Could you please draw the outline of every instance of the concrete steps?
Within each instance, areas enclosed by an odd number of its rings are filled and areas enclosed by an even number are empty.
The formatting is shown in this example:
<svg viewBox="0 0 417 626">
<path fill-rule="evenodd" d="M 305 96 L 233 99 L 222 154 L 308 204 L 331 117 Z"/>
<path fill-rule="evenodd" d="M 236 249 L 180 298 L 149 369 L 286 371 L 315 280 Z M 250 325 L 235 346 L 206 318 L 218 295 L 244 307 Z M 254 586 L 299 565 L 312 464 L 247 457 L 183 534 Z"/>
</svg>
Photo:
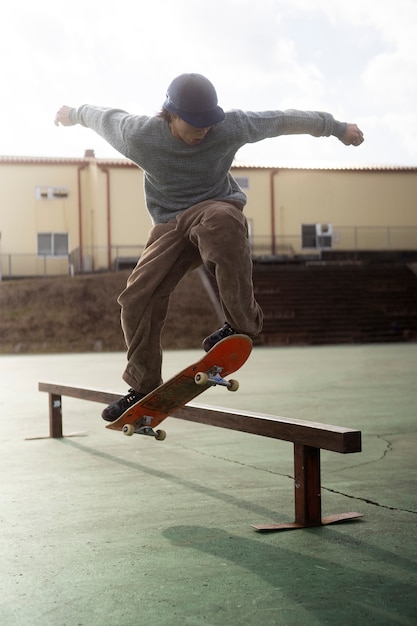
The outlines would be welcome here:
<svg viewBox="0 0 417 626">
<path fill-rule="evenodd" d="M 256 296 L 264 311 L 265 318 L 264 327 L 259 343 L 269 345 L 296 344 L 368 343 L 417 340 L 417 277 L 405 263 L 383 264 L 329 264 L 323 263 L 291 265 L 254 262 L 254 283 Z"/>
</svg>

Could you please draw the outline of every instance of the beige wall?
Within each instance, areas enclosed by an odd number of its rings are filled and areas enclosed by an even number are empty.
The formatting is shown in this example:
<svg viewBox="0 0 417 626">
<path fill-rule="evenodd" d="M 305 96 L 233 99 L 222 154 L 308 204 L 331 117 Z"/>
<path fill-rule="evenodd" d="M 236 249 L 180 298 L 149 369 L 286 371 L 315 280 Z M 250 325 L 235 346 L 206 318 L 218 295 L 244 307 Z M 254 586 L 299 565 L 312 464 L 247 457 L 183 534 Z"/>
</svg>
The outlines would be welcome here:
<svg viewBox="0 0 417 626">
<path fill-rule="evenodd" d="M 143 191 L 143 173 L 138 167 L 130 170 L 119 168 L 111 171 L 111 176 L 110 180 L 111 188 L 111 238 L 113 245 L 119 246 L 121 245 L 144 244 L 146 240 L 152 224 L 149 214 L 147 213 Z"/>
<path fill-rule="evenodd" d="M 37 256 L 37 235 L 42 232 L 69 233 L 70 247 L 78 245 L 78 221 L 76 192 L 77 186 L 77 169 L 72 165 L 59 165 L 36 163 L 15 165 L 15 163 L 5 164 L 0 162 L 0 186 L 1 190 L 0 207 L 0 223 L 3 276 L 11 270 L 13 275 L 34 275 L 46 273 L 58 274 L 66 272 L 68 264 L 65 259 L 56 258 L 46 260 Z M 50 200 L 38 200 L 35 193 L 36 188 L 42 186 L 69 187 L 69 197 Z"/>
<path fill-rule="evenodd" d="M 18 275 L 59 274 L 67 273 L 70 269 L 68 258 L 44 258 L 37 255 L 37 233 L 68 233 L 69 248 L 76 271 L 79 267 L 77 252 L 82 245 L 83 252 L 83 269 L 99 270 L 113 267 L 117 254 L 130 257 L 138 256 L 141 246 L 146 240 L 151 223 L 145 208 L 142 171 L 126 162 L 120 162 L 102 164 L 94 159 L 71 160 L 57 159 L 26 159 L 21 162 L 14 160 L 8 162 L 0 159 L 0 222 L 2 265 L 2 273 L 5 277 L 10 273 Z M 36 197 L 36 187 L 67 187 L 69 196 L 64 198 L 40 199 Z M 108 253 L 109 243 L 113 250 Z"/>
<path fill-rule="evenodd" d="M 37 233 L 68 233 L 71 261 L 77 271 L 77 253 L 81 243 L 83 255 L 83 270 L 100 270 L 114 267 L 117 258 L 138 258 L 152 224 L 145 207 L 142 171 L 125 160 L 67 159 L 9 159 L 0 157 L 0 226 L 3 275 L 7 275 L 12 264 L 11 275 L 59 274 L 69 272 L 68 258 L 45 258 L 37 256 Z M 399 169 L 373 170 L 316 170 L 235 167 L 231 169 L 235 175 L 247 178 L 249 185 L 245 191 L 248 197 L 245 213 L 250 223 L 254 254 L 270 254 L 273 249 L 272 241 L 275 233 L 275 252 L 284 252 L 289 245 L 295 253 L 301 253 L 301 224 L 330 223 L 335 229 L 334 249 L 373 248 L 417 249 L 417 168 L 403 171 Z M 68 197 L 49 199 L 36 199 L 35 189 L 39 186 L 68 187 Z"/>
<path fill-rule="evenodd" d="M 91 162 L 88 168 L 82 171 L 81 178 L 83 224 L 82 237 L 82 245 L 85 268 L 94 270 L 109 269 L 113 268 L 117 258 L 122 257 L 139 257 L 140 250 L 147 238 L 147 234 L 151 226 L 151 221 L 146 209 L 143 191 L 143 172 L 136 167 L 130 166 L 124 167 L 98 164 Z"/>
<path fill-rule="evenodd" d="M 312 171 L 281 170 L 274 178 L 274 185 L 276 197 L 276 212 L 283 210 L 285 214 L 285 226 L 296 233 L 298 223 L 321 222 L 329 222 L 342 225 L 417 225 L 417 173 L 386 172 Z"/>
<path fill-rule="evenodd" d="M 252 237 L 252 245 L 256 247 L 260 252 L 271 249 L 271 200 L 270 177 L 270 171 L 263 169 L 256 169 L 232 168 L 232 173 L 239 177 L 244 177 L 248 179 L 249 183 L 249 187 L 244 190 L 247 196 L 248 201 L 244 212 L 250 224 L 250 228 Z"/>
<path fill-rule="evenodd" d="M 301 225 L 315 223 L 331 223 L 335 229 L 335 248 L 352 249 L 356 243 L 362 249 L 384 248 L 388 247 L 404 249 L 417 247 L 417 171 L 397 171 L 301 170 L 280 170 L 274 177 L 275 209 L 275 222 L 277 226 L 277 235 L 290 238 L 295 242 L 300 233 Z"/>
</svg>

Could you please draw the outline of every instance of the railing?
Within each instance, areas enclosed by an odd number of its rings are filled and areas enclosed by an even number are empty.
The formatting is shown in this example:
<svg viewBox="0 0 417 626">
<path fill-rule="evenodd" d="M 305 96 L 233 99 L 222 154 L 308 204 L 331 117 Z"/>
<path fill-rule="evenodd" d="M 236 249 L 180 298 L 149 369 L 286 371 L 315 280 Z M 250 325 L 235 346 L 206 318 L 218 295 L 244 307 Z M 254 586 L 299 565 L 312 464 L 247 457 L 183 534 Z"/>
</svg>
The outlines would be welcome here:
<svg viewBox="0 0 417 626">
<path fill-rule="evenodd" d="M 417 226 L 335 226 L 333 233 L 333 247 L 337 250 L 352 250 L 356 251 L 365 250 L 417 250 Z"/>
<path fill-rule="evenodd" d="M 144 246 L 111 246 L 110 251 L 107 246 L 85 247 L 81 250 L 79 248 L 64 256 L 52 256 L 21 253 L 9 254 L 0 254 L 0 279 L 5 279 L 36 276 L 40 277 L 70 275 L 85 273 L 123 269 L 134 266 L 142 252 Z"/>
<path fill-rule="evenodd" d="M 78 248 L 71 252 L 70 257 L 70 265 L 71 263 L 70 273 L 84 273 L 108 270 L 118 270 L 135 265 L 143 250 L 143 245 L 117 245 L 113 246 L 99 246 Z"/>
<path fill-rule="evenodd" d="M 322 517 L 321 508 L 321 483 L 320 466 L 321 449 L 347 454 L 361 452 L 361 431 L 314 422 L 305 421 L 283 417 L 245 412 L 231 412 L 227 409 L 191 404 L 173 410 L 172 417 L 199 423 L 272 438 L 293 443 L 294 455 L 294 480 L 295 522 L 258 524 L 253 527 L 259 531 L 273 531 L 308 528 L 361 518 L 362 514 L 358 512 L 349 512 Z M 107 404 L 119 398 L 119 394 L 52 383 L 39 382 L 39 391 L 48 393 L 50 437 L 63 438 L 63 423 L 62 400 L 63 396 Z"/>
<path fill-rule="evenodd" d="M 69 273 L 70 261 L 68 256 L 53 257 L 53 256 L 29 254 L 3 254 L 0 255 L 0 279 L 37 276 L 43 276 L 64 275 Z"/>
<path fill-rule="evenodd" d="M 0 278 L 12 278 L 36 276 L 49 276 L 126 269 L 134 266 L 143 251 L 144 245 L 118 245 L 109 247 L 105 246 L 84 247 L 73 250 L 68 256 L 56 257 L 36 254 L 4 253 L 0 255 Z M 333 251 L 417 251 L 417 226 L 340 226 L 334 225 L 331 246 Z M 273 240 L 271 236 L 252 236 L 250 242 L 253 256 L 277 256 L 291 259 L 297 256 L 320 254 L 322 248 L 303 248 L 301 234 L 277 235 Z"/>
<path fill-rule="evenodd" d="M 417 250 L 417 226 L 333 226 L 333 232 L 331 240 L 331 249 L 338 251 L 388 251 Z M 255 237 L 250 238 L 253 256 L 271 255 L 276 256 L 284 256 L 290 258 L 298 255 L 319 253 L 322 249 L 319 245 L 315 247 L 303 248 L 301 235 L 288 235 L 277 235 L 274 240 L 269 236 Z"/>
</svg>

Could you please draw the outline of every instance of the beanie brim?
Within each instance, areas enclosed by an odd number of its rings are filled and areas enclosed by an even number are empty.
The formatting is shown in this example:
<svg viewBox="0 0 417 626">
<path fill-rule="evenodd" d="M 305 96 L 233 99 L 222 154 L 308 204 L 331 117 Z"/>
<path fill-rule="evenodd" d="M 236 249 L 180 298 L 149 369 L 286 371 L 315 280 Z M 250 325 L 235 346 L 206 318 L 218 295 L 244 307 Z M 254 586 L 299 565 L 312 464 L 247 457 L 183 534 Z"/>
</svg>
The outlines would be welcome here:
<svg viewBox="0 0 417 626">
<path fill-rule="evenodd" d="M 225 119 L 225 114 L 222 108 L 218 106 L 215 109 L 207 111 L 187 111 L 179 109 L 172 102 L 168 96 L 164 104 L 164 108 L 170 112 L 176 115 L 189 124 L 198 128 L 204 128 L 212 126 L 221 122 Z"/>
</svg>

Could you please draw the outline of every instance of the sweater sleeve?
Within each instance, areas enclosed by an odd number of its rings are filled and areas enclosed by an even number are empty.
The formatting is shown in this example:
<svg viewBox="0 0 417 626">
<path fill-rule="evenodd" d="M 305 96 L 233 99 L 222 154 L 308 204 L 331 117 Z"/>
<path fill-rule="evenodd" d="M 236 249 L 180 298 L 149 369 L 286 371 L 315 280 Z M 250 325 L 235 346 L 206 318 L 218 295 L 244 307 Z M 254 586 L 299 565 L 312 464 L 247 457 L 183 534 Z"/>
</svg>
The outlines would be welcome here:
<svg viewBox="0 0 417 626">
<path fill-rule="evenodd" d="M 346 130 L 347 124 L 336 121 L 330 113 L 311 111 L 286 110 L 282 111 L 248 112 L 238 111 L 233 112 L 236 116 L 248 143 L 256 142 L 268 138 L 276 137 L 281 135 L 304 134 L 309 134 L 316 137 L 327 137 L 332 135 L 341 140 Z"/>
<path fill-rule="evenodd" d="M 131 138 L 139 133 L 141 128 L 148 118 L 145 116 L 138 116 L 132 115 L 123 110 L 119 109 L 105 108 L 85 104 L 76 109 L 72 110 L 70 116 L 71 121 L 75 124 L 80 124 L 91 129 L 103 138 L 118 151 L 129 159 L 131 155 Z"/>
</svg>

